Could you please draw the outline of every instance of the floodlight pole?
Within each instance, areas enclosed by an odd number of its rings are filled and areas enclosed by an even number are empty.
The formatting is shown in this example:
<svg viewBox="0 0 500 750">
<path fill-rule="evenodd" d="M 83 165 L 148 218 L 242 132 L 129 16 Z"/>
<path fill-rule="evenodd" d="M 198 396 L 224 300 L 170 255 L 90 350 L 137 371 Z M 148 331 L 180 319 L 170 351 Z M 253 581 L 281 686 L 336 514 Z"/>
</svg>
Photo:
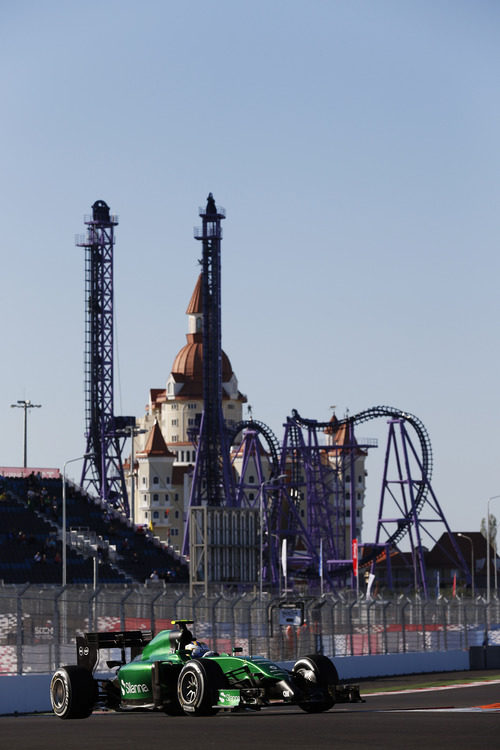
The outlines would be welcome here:
<svg viewBox="0 0 500 750">
<path fill-rule="evenodd" d="M 41 408 L 41 404 L 34 404 L 29 400 L 18 400 L 15 404 L 11 404 L 11 408 L 24 408 L 24 456 L 23 467 L 27 469 L 27 415 L 28 409 L 35 408 Z"/>
</svg>

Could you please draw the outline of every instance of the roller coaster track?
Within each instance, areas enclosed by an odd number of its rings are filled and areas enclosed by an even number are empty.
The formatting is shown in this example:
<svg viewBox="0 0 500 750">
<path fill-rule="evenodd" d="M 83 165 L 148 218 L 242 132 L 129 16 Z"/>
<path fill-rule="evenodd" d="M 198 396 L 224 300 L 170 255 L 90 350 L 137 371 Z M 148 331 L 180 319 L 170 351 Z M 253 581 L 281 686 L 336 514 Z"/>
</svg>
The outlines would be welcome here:
<svg viewBox="0 0 500 750">
<path fill-rule="evenodd" d="M 421 461 L 422 479 L 419 483 L 414 503 L 414 509 L 417 515 L 424 505 L 427 495 L 433 467 L 432 450 L 430 439 L 426 429 L 422 422 L 416 416 L 393 407 L 385 406 L 376 406 L 344 419 L 324 422 L 302 418 L 296 410 L 292 410 L 292 419 L 301 427 L 308 429 L 323 429 L 336 430 L 343 425 L 350 424 L 355 425 L 370 421 L 377 418 L 386 417 L 396 420 L 402 420 L 412 426 L 418 437 L 421 450 Z M 413 510 L 399 523 L 396 531 L 387 539 L 386 544 L 395 546 L 408 531 L 414 519 Z M 369 557 L 376 557 L 376 552 Z"/>
<path fill-rule="evenodd" d="M 271 458 L 272 470 L 272 475 L 279 475 L 280 455 L 280 445 L 277 438 L 269 427 L 264 423 L 254 419 L 250 420 L 244 420 L 237 423 L 228 433 L 229 445 L 233 445 L 238 434 L 246 429 L 252 429 L 261 434 L 264 438 L 267 444 Z"/>
</svg>

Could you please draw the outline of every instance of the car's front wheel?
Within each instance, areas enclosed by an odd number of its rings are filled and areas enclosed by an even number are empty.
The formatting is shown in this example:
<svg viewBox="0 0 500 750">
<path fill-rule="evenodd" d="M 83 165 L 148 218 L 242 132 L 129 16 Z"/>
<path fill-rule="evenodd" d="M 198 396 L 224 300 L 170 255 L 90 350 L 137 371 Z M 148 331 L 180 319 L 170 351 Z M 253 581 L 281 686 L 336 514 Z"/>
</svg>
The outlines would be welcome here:
<svg viewBox="0 0 500 750">
<path fill-rule="evenodd" d="M 72 665 L 59 668 L 52 677 L 50 685 L 50 698 L 53 711 L 60 719 L 78 719 L 87 718 L 92 712 L 93 707 L 97 699 L 97 684 L 89 671 L 78 666 Z"/>
<path fill-rule="evenodd" d="M 219 710 L 216 705 L 218 698 L 218 690 L 228 686 L 228 682 L 219 664 L 211 660 L 203 660 L 192 659 L 184 666 L 179 675 L 177 686 L 177 694 L 180 706 L 186 715 L 195 716 L 206 716 L 215 715 Z"/>
<path fill-rule="evenodd" d="M 298 704 L 301 709 L 309 713 L 316 713 L 328 710 L 333 707 L 335 700 L 331 692 L 339 680 L 337 671 L 331 660 L 322 655 L 316 654 L 300 658 L 293 667 L 292 673 L 304 698 Z"/>
</svg>

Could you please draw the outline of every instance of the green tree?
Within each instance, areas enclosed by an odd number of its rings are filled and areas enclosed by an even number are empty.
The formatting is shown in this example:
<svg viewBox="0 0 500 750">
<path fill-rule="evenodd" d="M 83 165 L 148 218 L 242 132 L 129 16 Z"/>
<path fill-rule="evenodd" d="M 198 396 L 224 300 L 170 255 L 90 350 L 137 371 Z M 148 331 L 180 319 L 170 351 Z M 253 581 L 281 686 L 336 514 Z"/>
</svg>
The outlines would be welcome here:
<svg viewBox="0 0 500 750">
<path fill-rule="evenodd" d="M 489 534 L 490 544 L 496 548 L 497 524 L 497 520 L 495 516 L 490 512 L 489 519 Z M 483 518 L 481 521 L 480 533 L 487 539 L 486 518 Z"/>
</svg>

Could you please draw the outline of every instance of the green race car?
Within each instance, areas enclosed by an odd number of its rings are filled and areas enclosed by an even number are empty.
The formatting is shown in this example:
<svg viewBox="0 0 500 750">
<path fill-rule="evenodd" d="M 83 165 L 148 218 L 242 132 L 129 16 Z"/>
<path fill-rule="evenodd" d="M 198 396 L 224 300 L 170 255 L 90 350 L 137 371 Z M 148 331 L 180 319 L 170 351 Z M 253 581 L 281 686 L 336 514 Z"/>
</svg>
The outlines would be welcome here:
<svg viewBox="0 0 500 750">
<path fill-rule="evenodd" d="M 234 648 L 231 654 L 211 652 L 207 645 L 196 641 L 188 627 L 190 620 L 171 621 L 179 630 L 162 630 L 153 639 L 150 631 L 97 632 L 77 637 L 77 665 L 60 667 L 53 675 L 50 686 L 51 703 L 54 713 L 62 719 L 87 718 L 95 708 L 116 710 L 141 709 L 161 710 L 169 715 L 207 716 L 216 714 L 220 709 L 259 709 L 264 706 L 279 704 L 293 704 L 310 713 L 325 711 L 333 707 L 336 697 L 346 700 L 346 688 L 339 688 L 337 670 L 326 656 L 315 654 L 299 658 L 290 671 L 260 656 L 243 656 L 240 649 Z M 100 679 L 94 675 L 99 659 L 99 649 L 121 648 L 121 660 L 107 662 L 108 669 L 116 671 L 113 677 Z M 131 661 L 126 661 L 126 648 L 130 648 Z M 360 693 L 347 695 L 350 700 L 358 699 Z"/>
</svg>

